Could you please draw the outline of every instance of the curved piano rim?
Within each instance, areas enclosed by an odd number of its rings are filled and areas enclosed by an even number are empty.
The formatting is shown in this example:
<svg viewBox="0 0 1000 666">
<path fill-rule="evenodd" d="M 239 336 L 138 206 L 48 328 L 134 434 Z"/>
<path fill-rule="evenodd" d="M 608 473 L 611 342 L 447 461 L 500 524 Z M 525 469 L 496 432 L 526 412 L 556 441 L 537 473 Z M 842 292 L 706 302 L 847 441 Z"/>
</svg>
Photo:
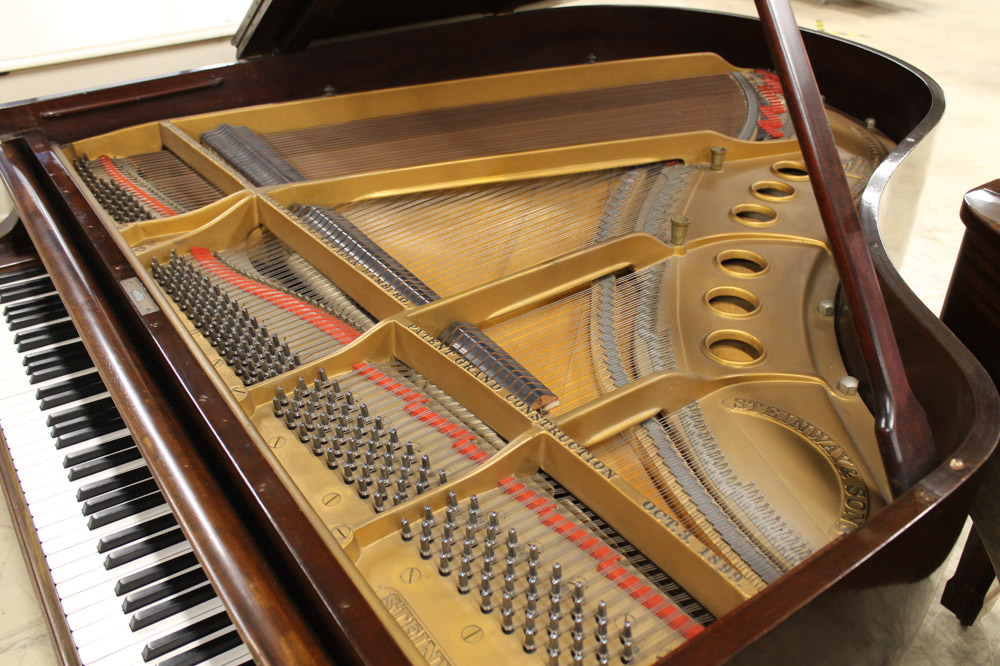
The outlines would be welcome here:
<svg viewBox="0 0 1000 666">
<path fill-rule="evenodd" d="M 583 7 L 534 11 L 337 42 L 310 50 L 81 93 L 0 107 L 0 135 L 7 145 L 0 167 L 28 229 L 37 242 L 40 220 L 29 201 L 38 195 L 53 210 L 57 232 L 79 247 L 84 261 L 113 301 L 106 313 L 75 311 L 73 320 L 84 329 L 94 317 L 117 318 L 158 370 L 164 372 L 167 398 L 192 421 L 191 435 L 211 447 L 216 465 L 237 489 L 228 501 L 257 524 L 255 536 L 279 578 L 294 581 L 291 594 L 332 658 L 365 663 L 400 662 L 404 655 L 355 587 L 337 583 L 338 566 L 267 466 L 254 459 L 253 448 L 212 397 L 215 387 L 194 364 L 183 362 L 189 348 L 160 316 L 141 317 L 129 304 L 118 281 L 135 273 L 54 153 L 52 145 L 151 120 L 266 102 L 316 96 L 330 84 L 345 92 L 580 62 L 593 52 L 601 60 L 711 50 L 740 66 L 767 66 L 769 59 L 759 26 L 754 19 L 699 11 L 641 7 Z M 838 539 L 670 656 L 670 662 L 712 663 L 728 659 L 797 658 L 814 660 L 821 644 L 828 659 L 874 662 L 901 656 L 921 619 L 938 569 L 963 525 L 980 466 L 996 444 L 1000 405 L 987 375 L 958 341 L 913 295 L 892 267 L 877 231 L 881 204 L 902 167 L 920 172 L 913 152 L 929 135 L 944 110 L 941 89 L 921 72 L 890 56 L 824 34 L 805 34 L 820 87 L 831 105 L 859 118 L 872 117 L 901 146 L 879 167 L 863 196 L 861 214 L 897 332 L 910 383 L 927 412 L 944 463 L 855 533 Z M 253 634 L 258 627 L 236 606 L 230 608 L 242 633 Z M 282 653 L 258 643 L 257 654 L 263 661 L 282 662 Z M 27 191 L 18 174 L 39 180 L 35 196 Z M 396 53 L 406 52 L 411 66 L 404 70 L 392 63 Z M 954 382 L 948 396 L 940 395 L 941 378 Z M 339 63 L 335 75 L 315 63 Z M 865 78 L 844 77 L 844 70 L 865 72 Z M 205 536 L 189 532 L 188 538 L 197 543 Z"/>
</svg>

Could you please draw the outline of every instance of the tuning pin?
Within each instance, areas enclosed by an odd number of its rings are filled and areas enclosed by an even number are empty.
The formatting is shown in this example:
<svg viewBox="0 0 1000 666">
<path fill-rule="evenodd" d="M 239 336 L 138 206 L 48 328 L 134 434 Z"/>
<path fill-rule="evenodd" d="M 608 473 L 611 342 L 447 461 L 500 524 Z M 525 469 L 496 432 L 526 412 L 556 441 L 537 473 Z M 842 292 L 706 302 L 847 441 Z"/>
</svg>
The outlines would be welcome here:
<svg viewBox="0 0 1000 666">
<path fill-rule="evenodd" d="M 582 622 L 583 615 L 584 593 L 584 585 L 582 581 L 578 581 L 574 584 L 573 595 L 573 603 L 572 616 L 575 622 L 580 621 Z"/>
<path fill-rule="evenodd" d="M 509 635 L 514 632 L 515 628 L 513 619 L 514 615 L 514 610 L 512 600 L 512 595 L 505 592 L 503 596 L 501 612 L 502 614 L 502 619 L 501 628 L 504 633 Z"/>
<path fill-rule="evenodd" d="M 536 603 L 539 597 L 537 586 L 537 582 L 533 580 L 528 580 L 527 584 L 526 597 L 530 603 Z"/>
<path fill-rule="evenodd" d="M 632 622 L 625 618 L 620 636 L 620 640 L 623 647 L 620 659 L 625 664 L 631 663 L 634 659 L 634 649 L 632 629 Z"/>
<path fill-rule="evenodd" d="M 438 479 L 439 485 L 444 485 L 448 483 L 447 470 L 443 469 L 438 471 Z"/>
<path fill-rule="evenodd" d="M 492 597 L 492 591 L 490 581 L 490 577 L 484 572 L 481 577 L 480 598 L 480 609 L 485 614 L 492 612 L 493 608 Z"/>
<path fill-rule="evenodd" d="M 471 573 L 470 561 L 469 558 L 463 555 L 460 562 L 460 567 L 458 576 L 457 589 L 460 594 L 466 594 L 470 592 L 469 580 Z"/>
<path fill-rule="evenodd" d="M 439 565 L 438 570 L 440 575 L 444 577 L 450 575 L 452 569 L 451 568 L 450 559 L 451 561 L 450 545 L 443 542 L 439 558 Z"/>
<path fill-rule="evenodd" d="M 537 569 L 539 557 L 538 544 L 529 544 L 528 562 L 529 568 L 527 579 L 531 582 L 537 582 L 538 574 Z"/>
<path fill-rule="evenodd" d="M 378 491 L 373 496 L 374 507 L 377 513 L 383 512 L 386 508 L 384 503 L 386 496 L 384 492 Z"/>
<path fill-rule="evenodd" d="M 608 664 L 610 658 L 608 644 L 608 629 L 607 606 L 606 601 L 601 601 L 598 606 L 597 615 L 597 628 L 595 633 L 595 637 L 598 643 L 597 654 L 598 662 L 604 665 Z"/>
<path fill-rule="evenodd" d="M 424 505 L 423 510 L 424 513 L 423 522 L 431 529 L 437 526 L 437 523 L 430 505 Z"/>
<path fill-rule="evenodd" d="M 370 477 L 363 473 L 357 480 L 357 492 L 359 497 L 363 499 L 369 498 L 370 494 L 368 489 L 370 484 Z"/>
<path fill-rule="evenodd" d="M 509 563 L 513 564 L 517 559 L 517 551 L 519 546 L 518 541 L 516 528 L 510 527 L 507 533 L 507 538 L 506 542 L 507 550 L 506 558 Z"/>
<path fill-rule="evenodd" d="M 409 520 L 404 517 L 401 521 L 401 536 L 404 541 L 412 541 L 413 535 Z"/>
<path fill-rule="evenodd" d="M 320 368 L 318 372 L 318 380 L 321 386 L 325 389 L 330 388 L 331 384 L 326 371 L 325 368 Z"/>
<path fill-rule="evenodd" d="M 470 523 L 467 523 L 465 529 L 465 534 L 464 543 L 468 545 L 470 549 L 475 547 L 477 545 L 476 534 L 476 529 L 474 525 Z"/>
<path fill-rule="evenodd" d="M 549 639 L 547 653 L 549 657 L 549 662 L 550 666 L 555 666 L 558 664 L 558 660 L 560 653 L 558 624 L 556 624 L 554 630 L 550 622 L 548 634 Z"/>
<path fill-rule="evenodd" d="M 535 636 L 537 632 L 534 615 L 530 613 L 526 610 L 525 615 L 525 620 L 523 650 L 529 654 L 533 653 L 537 648 L 535 640 Z"/>
</svg>

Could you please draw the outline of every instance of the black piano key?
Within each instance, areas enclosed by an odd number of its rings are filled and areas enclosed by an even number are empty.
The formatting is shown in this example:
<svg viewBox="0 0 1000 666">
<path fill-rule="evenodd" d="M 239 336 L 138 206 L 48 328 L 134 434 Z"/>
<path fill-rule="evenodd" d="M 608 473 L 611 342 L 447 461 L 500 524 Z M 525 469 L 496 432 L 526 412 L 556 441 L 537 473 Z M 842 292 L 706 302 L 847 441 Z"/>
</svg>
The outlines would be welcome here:
<svg viewBox="0 0 1000 666">
<path fill-rule="evenodd" d="M 58 426 L 64 422 L 80 419 L 96 418 L 95 415 L 109 412 L 117 414 L 112 398 L 108 396 L 79 406 L 53 413 L 47 416 L 46 421 L 46 425 L 53 428 Z M 61 433 L 55 432 L 56 436 Z"/>
<path fill-rule="evenodd" d="M 115 589 L 116 595 L 121 596 L 149 584 L 199 564 L 197 559 L 193 552 L 188 552 L 157 563 L 146 568 L 123 577 L 116 582 Z"/>
<path fill-rule="evenodd" d="M 215 592 L 211 585 L 207 583 L 201 586 L 150 607 L 138 611 L 131 616 L 129 626 L 133 631 L 137 631 L 173 615 L 198 605 L 215 597 Z"/>
<path fill-rule="evenodd" d="M 240 645 L 241 640 L 238 634 L 235 630 L 221 635 L 196 647 L 167 659 L 158 663 L 158 666 L 194 666 Z"/>
<path fill-rule="evenodd" d="M 36 265 L 14 271 L 0 274 L 0 285 L 6 285 L 11 283 L 46 274 L 43 266 Z"/>
<path fill-rule="evenodd" d="M 14 341 L 18 352 L 23 353 L 48 345 L 69 340 L 78 336 L 72 323 L 67 321 L 52 325 L 15 334 Z"/>
<path fill-rule="evenodd" d="M 87 352 L 83 342 L 78 340 L 73 342 L 42 350 L 30 352 L 22 356 L 22 364 L 29 374 L 37 368 L 43 368 L 50 364 L 75 359 L 81 356 L 87 357 Z"/>
<path fill-rule="evenodd" d="M 41 410 L 47 410 L 77 400 L 98 394 L 106 390 L 98 373 L 92 372 L 40 389 L 36 393 L 36 397 L 39 401 Z"/>
<path fill-rule="evenodd" d="M 136 514 L 164 503 L 165 501 L 161 493 L 158 492 L 134 499 L 96 513 L 90 516 L 87 522 L 88 528 L 92 530 L 110 524 L 127 516 Z"/>
<path fill-rule="evenodd" d="M 37 384 L 92 367 L 92 362 L 87 354 L 83 353 L 76 357 L 70 357 L 63 359 L 46 361 L 27 368 L 30 384 Z"/>
<path fill-rule="evenodd" d="M 231 625 L 230 619 L 223 610 L 216 614 L 151 641 L 143 649 L 142 654 L 143 660 L 147 662 L 175 650 L 223 629 Z"/>
<path fill-rule="evenodd" d="M 80 464 L 69 469 L 68 478 L 72 481 L 82 479 L 95 473 L 116 467 L 141 458 L 141 454 L 137 448 L 132 448 L 100 458 Z"/>
<path fill-rule="evenodd" d="M 59 436 L 56 438 L 55 449 L 61 449 L 120 430 L 125 427 L 124 420 L 120 417 L 115 417 L 103 422 L 93 423 Z"/>
<path fill-rule="evenodd" d="M 83 515 L 89 515 L 116 505 L 148 494 L 157 490 L 158 488 L 154 480 L 150 478 L 128 486 L 110 491 L 99 496 L 83 502 L 81 508 Z"/>
<path fill-rule="evenodd" d="M 82 485 L 77 489 L 76 498 L 78 502 L 82 502 L 94 498 L 111 491 L 153 477 L 148 467 L 144 466 L 93 482 Z"/>
<path fill-rule="evenodd" d="M 112 403 L 108 406 L 104 405 L 102 400 L 94 402 L 101 403 L 87 411 L 92 413 L 74 417 L 66 416 L 53 419 L 49 433 L 52 438 L 56 438 L 73 433 L 92 424 L 115 420 L 120 420 L 119 413 Z M 78 408 L 86 410 L 92 403 L 85 403 Z"/>
<path fill-rule="evenodd" d="M 110 570 L 127 563 L 185 541 L 184 533 L 178 528 L 158 534 L 154 536 L 116 549 L 105 557 L 104 564 L 105 569 Z"/>
<path fill-rule="evenodd" d="M 65 309 L 58 294 L 54 294 L 37 299 L 10 304 L 3 307 L 3 313 L 8 322 L 21 316 L 36 314 L 40 312 L 51 311 L 62 311 L 65 315 Z"/>
<path fill-rule="evenodd" d="M 166 514 L 126 528 L 105 536 L 98 541 L 97 553 L 107 553 L 113 550 L 166 530 L 176 526 L 176 517 L 172 514 Z"/>
<path fill-rule="evenodd" d="M 57 294 L 12 304 L 3 308 L 4 317 L 10 330 L 14 331 L 45 322 L 63 318 L 68 315 Z"/>
<path fill-rule="evenodd" d="M 176 595 L 207 581 L 207 576 L 203 569 L 196 569 L 152 585 L 127 595 L 123 601 L 122 606 L 124 613 L 132 613 L 151 604 L 171 596 Z"/>
<path fill-rule="evenodd" d="M 19 300 L 27 297 L 40 295 L 55 291 L 55 289 L 50 279 L 44 278 L 23 283 L 4 287 L 0 287 L 0 303 L 8 303 L 12 301 Z"/>
<path fill-rule="evenodd" d="M 33 313 L 26 313 L 13 317 L 7 317 L 7 326 L 12 332 L 64 318 L 69 315 L 64 309 L 59 308 Z"/>
<path fill-rule="evenodd" d="M 122 451 L 135 446 L 134 442 L 130 436 L 126 434 L 116 439 L 86 447 L 66 455 L 63 461 L 63 466 L 68 468 L 75 467 L 84 463 Z"/>
</svg>

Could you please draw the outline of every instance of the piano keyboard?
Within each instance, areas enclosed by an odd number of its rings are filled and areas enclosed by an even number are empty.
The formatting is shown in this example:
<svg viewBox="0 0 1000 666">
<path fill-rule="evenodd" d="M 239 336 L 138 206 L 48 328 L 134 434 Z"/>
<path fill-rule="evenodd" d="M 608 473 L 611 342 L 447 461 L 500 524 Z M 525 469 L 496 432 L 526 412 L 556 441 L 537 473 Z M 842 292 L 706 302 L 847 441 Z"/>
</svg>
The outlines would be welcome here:
<svg viewBox="0 0 1000 666">
<path fill-rule="evenodd" d="M 0 423 L 32 521 L 82 664 L 105 666 L 148 663 L 165 666 L 250 664 L 251 658 L 159 490 L 49 280 L 42 268 L 29 268 L 0 277 L 0 299 L 7 325 L 0 328 Z"/>
</svg>

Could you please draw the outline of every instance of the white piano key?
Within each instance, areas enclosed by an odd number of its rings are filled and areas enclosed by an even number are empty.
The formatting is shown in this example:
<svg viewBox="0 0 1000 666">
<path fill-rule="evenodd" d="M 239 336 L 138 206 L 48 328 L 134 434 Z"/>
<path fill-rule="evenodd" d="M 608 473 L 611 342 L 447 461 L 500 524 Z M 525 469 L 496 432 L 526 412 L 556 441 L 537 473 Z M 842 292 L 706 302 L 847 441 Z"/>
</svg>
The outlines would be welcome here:
<svg viewBox="0 0 1000 666">
<path fill-rule="evenodd" d="M 29 507 L 36 503 L 49 499 L 66 498 L 62 501 L 68 501 L 71 497 L 75 502 L 75 495 L 78 488 L 84 485 L 118 475 L 145 466 L 145 462 L 141 458 L 96 473 L 85 478 L 72 481 L 66 478 L 65 483 L 59 484 L 54 483 L 25 493 L 25 497 Z"/>
<path fill-rule="evenodd" d="M 60 469 L 70 469 L 63 466 L 63 460 L 69 455 L 97 445 L 117 440 L 130 435 L 130 431 L 126 428 L 121 428 L 111 432 L 75 443 L 60 449 L 55 448 L 55 440 L 50 440 L 50 447 L 40 447 L 39 450 L 19 454 L 15 462 L 15 466 L 18 470 L 20 476 L 22 470 L 31 475 L 31 467 L 37 464 L 56 463 Z"/>
<path fill-rule="evenodd" d="M 126 595 L 118 596 L 114 591 L 114 587 L 118 580 L 128 575 L 171 558 L 169 557 L 161 556 L 151 564 L 139 567 L 131 567 L 129 573 L 121 573 L 111 583 L 104 582 L 79 591 L 71 595 L 61 598 L 61 604 L 65 613 L 70 614 L 109 600 L 114 603 L 121 613 L 121 605 Z M 169 579 L 201 568 L 199 564 L 184 569 L 156 581 L 158 583 Z"/>
<path fill-rule="evenodd" d="M 92 530 L 88 529 L 85 521 L 81 523 L 69 520 L 58 523 L 38 532 L 44 553 L 54 576 L 58 573 L 61 577 L 64 567 L 73 565 L 73 560 L 65 561 L 73 555 L 62 552 L 72 547 L 83 558 L 92 553 L 100 556 L 102 561 L 106 554 L 97 553 L 97 542 L 102 538 L 127 528 L 137 526 L 155 518 L 171 513 L 169 506 L 164 503 L 154 507 L 118 520 L 110 524 Z M 78 547 L 84 544 L 90 552 L 81 552 Z"/>
<path fill-rule="evenodd" d="M 221 601 L 217 597 L 163 619 L 146 628 L 133 632 L 128 625 L 129 616 L 122 614 L 119 621 L 110 621 L 91 624 L 72 634 L 83 662 L 88 663 L 107 656 L 125 648 L 140 649 L 149 641 L 185 624 L 195 622 L 223 608 Z"/>
<path fill-rule="evenodd" d="M 97 566 L 90 570 L 84 570 L 78 576 L 70 577 L 56 584 L 57 595 L 62 599 L 101 585 L 108 585 L 108 594 L 114 594 L 113 588 L 119 579 L 177 555 L 192 551 L 191 545 L 186 541 L 147 555 L 110 570 L 104 569 L 103 558 Z"/>
</svg>

